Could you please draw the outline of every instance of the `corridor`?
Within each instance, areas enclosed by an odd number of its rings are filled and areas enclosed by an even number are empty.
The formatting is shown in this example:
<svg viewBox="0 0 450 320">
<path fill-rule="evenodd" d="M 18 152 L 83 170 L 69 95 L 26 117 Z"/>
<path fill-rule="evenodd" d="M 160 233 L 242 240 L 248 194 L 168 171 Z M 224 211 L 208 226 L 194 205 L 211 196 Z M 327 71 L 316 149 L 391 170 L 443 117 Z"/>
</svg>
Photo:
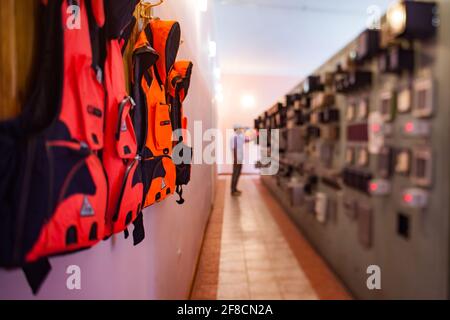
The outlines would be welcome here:
<svg viewBox="0 0 450 320">
<path fill-rule="evenodd" d="M 245 176 L 241 178 L 240 185 L 243 195 L 237 198 L 230 197 L 230 176 L 219 176 L 215 205 L 205 237 L 191 298 L 197 300 L 207 299 L 240 300 L 248 299 L 257 300 L 306 300 L 329 299 L 352 299 L 341 283 L 305 239 L 261 182 L 258 176 Z"/>
</svg>

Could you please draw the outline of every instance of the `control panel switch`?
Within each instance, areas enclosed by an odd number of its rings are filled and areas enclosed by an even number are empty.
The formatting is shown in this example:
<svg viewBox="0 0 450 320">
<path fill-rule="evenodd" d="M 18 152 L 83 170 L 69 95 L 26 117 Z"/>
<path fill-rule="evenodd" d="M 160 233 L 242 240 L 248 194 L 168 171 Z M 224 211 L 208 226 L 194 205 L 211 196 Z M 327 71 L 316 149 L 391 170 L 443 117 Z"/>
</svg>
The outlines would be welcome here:
<svg viewBox="0 0 450 320">
<path fill-rule="evenodd" d="M 411 208 L 418 209 L 423 209 L 427 207 L 429 198 L 429 193 L 425 190 L 418 188 L 410 188 L 412 189 L 407 189 L 403 192 L 402 196 L 402 200 L 403 204 Z"/>
<path fill-rule="evenodd" d="M 369 186 L 369 191 L 371 195 L 378 196 L 385 196 L 391 193 L 391 185 L 389 181 L 384 179 L 374 179 L 370 181 Z"/>
<path fill-rule="evenodd" d="M 431 125 L 429 121 L 425 120 L 413 120 L 406 122 L 403 127 L 403 132 L 406 136 L 416 138 L 425 138 L 430 136 L 431 130 Z"/>
</svg>

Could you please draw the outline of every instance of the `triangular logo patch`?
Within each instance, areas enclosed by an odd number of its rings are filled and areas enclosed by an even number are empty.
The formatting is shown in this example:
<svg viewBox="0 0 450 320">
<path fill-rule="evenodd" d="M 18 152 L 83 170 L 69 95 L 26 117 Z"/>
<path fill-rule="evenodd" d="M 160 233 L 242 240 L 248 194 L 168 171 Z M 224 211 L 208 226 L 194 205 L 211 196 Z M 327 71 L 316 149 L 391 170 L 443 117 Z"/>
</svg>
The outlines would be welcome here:
<svg viewBox="0 0 450 320">
<path fill-rule="evenodd" d="M 87 196 L 85 196 L 83 200 L 83 203 L 80 214 L 81 214 L 82 217 L 94 216 L 95 212 Z"/>
<path fill-rule="evenodd" d="M 166 188 L 166 184 L 164 179 L 162 179 L 161 185 L 161 189 L 165 189 Z"/>
</svg>

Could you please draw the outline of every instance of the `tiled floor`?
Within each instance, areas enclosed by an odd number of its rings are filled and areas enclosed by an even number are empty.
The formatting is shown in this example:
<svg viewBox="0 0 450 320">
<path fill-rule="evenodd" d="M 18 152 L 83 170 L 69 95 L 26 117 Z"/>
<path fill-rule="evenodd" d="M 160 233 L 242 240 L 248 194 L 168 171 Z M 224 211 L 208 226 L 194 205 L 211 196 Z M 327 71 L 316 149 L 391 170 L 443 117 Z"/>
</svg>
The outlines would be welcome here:
<svg viewBox="0 0 450 320">
<path fill-rule="evenodd" d="M 236 199 L 228 193 L 230 181 L 230 177 L 220 177 L 216 205 L 208 229 L 192 295 L 192 299 L 254 299 L 258 300 L 273 299 L 346 299 L 350 297 L 346 291 L 325 264 L 304 239 L 267 190 L 261 183 L 258 177 L 243 176 L 239 185 L 244 194 Z"/>
</svg>

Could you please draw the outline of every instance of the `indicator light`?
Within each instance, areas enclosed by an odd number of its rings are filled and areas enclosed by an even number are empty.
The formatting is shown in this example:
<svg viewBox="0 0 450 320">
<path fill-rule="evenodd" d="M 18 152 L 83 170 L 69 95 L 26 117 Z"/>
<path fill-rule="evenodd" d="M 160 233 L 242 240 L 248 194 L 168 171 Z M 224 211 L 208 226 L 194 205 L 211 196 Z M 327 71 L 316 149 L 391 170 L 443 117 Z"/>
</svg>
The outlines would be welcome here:
<svg viewBox="0 0 450 320">
<path fill-rule="evenodd" d="M 405 203 L 411 203 L 413 200 L 413 196 L 411 194 L 407 193 L 405 195 L 404 193 L 403 199 Z"/>
<path fill-rule="evenodd" d="M 403 132 L 406 136 L 420 138 L 429 136 L 431 132 L 431 123 L 426 120 L 413 120 L 406 122 L 403 126 Z"/>
<path fill-rule="evenodd" d="M 373 124 L 371 128 L 372 128 L 372 132 L 375 133 L 379 133 L 381 130 L 381 125 L 379 124 Z"/>
<path fill-rule="evenodd" d="M 422 209 L 426 208 L 428 204 L 429 194 L 428 192 L 422 189 L 418 188 L 412 188 L 404 191 L 402 195 L 402 201 L 405 206 L 416 209 Z"/>
<path fill-rule="evenodd" d="M 373 179 L 369 184 L 369 191 L 371 195 L 378 196 L 385 196 L 390 194 L 391 189 L 391 185 L 389 181 L 384 179 Z"/>
<path fill-rule="evenodd" d="M 406 122 L 405 128 L 405 132 L 410 133 L 412 133 L 414 130 L 414 123 L 412 122 L 408 122 L 407 124 Z"/>
</svg>

